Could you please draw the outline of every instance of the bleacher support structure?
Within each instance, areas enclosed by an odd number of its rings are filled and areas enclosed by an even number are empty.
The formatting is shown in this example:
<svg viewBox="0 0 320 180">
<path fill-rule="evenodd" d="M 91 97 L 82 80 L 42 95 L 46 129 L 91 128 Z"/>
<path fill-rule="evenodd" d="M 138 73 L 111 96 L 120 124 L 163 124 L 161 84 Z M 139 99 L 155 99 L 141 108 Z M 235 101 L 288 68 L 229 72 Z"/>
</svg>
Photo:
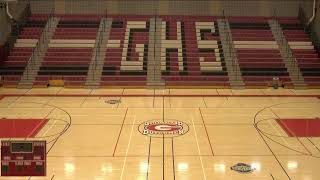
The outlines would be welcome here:
<svg viewBox="0 0 320 180">
<path fill-rule="evenodd" d="M 112 18 L 102 18 L 100 24 L 96 40 L 95 49 L 94 47 L 93 54 L 91 60 L 85 85 L 88 88 L 99 88 L 100 86 L 101 79 L 103 68 L 105 56 L 105 50 L 108 42 L 110 30 L 112 23 Z"/>
<path fill-rule="evenodd" d="M 277 20 L 268 20 L 269 24 L 271 28 L 273 35 L 279 46 L 280 52 L 286 67 L 289 73 L 292 82 L 295 89 L 306 89 L 306 85 L 298 64 L 297 60 L 295 58 L 288 42 L 285 37 L 283 33 L 280 25 Z"/>
<path fill-rule="evenodd" d="M 235 50 L 233 42 L 229 24 L 227 19 L 218 19 L 218 25 L 220 33 L 221 40 L 224 54 L 226 66 L 227 67 L 230 84 L 231 88 L 239 89 L 243 89 L 244 88 L 244 84 L 242 78 L 241 73 L 236 54 L 236 50 Z"/>
<path fill-rule="evenodd" d="M 147 72 L 147 87 L 150 88 L 164 88 L 166 83 L 161 80 L 161 60 L 160 55 L 161 57 L 160 45 L 161 25 L 161 19 L 153 17 L 150 20 L 149 43 L 148 61 Z"/>
<path fill-rule="evenodd" d="M 28 89 L 33 87 L 33 83 L 37 75 L 42 62 L 46 52 L 48 48 L 48 45 L 52 37 L 59 22 L 59 18 L 58 17 L 50 16 L 40 38 L 35 44 L 35 49 L 34 47 L 33 53 L 28 61 L 27 65 L 25 69 L 21 79 L 18 85 L 18 88 L 26 88 Z"/>
<path fill-rule="evenodd" d="M 237 16 L 231 17 L 162 15 L 158 16 L 136 15 L 108 15 L 108 17 L 97 15 L 58 14 L 50 17 L 46 14 L 34 14 L 29 17 L 17 39 L 8 57 L 1 66 L 0 70 L 5 87 L 14 87 L 23 88 L 55 86 L 96 88 L 103 87 L 118 87 L 135 88 L 140 87 L 159 88 L 267 88 L 271 86 L 274 78 L 279 78 L 281 85 L 285 88 L 315 88 L 320 87 L 320 56 L 300 22 L 297 18 L 247 17 Z"/>
</svg>

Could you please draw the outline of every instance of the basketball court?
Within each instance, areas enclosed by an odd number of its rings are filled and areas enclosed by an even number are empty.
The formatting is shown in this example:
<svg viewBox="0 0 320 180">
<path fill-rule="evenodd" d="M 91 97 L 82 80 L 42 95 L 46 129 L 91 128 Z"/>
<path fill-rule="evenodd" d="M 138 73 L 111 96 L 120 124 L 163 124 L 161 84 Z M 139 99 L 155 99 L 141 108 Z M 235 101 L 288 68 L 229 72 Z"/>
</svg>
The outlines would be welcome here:
<svg viewBox="0 0 320 180">
<path fill-rule="evenodd" d="M 128 180 L 176 180 L 207 180 L 211 179 L 260 180 L 283 180 L 287 179 L 304 180 L 313 180 L 320 176 L 318 169 L 320 162 L 320 127 L 317 120 L 320 116 L 319 90 L 260 89 L 254 90 L 206 89 L 191 90 L 181 89 L 154 90 L 140 89 L 98 89 L 94 90 L 54 88 L 25 90 L 4 88 L 0 90 L 3 96 L 0 102 L 1 127 L 5 122 L 11 129 L 12 135 L 20 138 L 3 138 L 6 134 L 1 133 L 3 140 L 45 140 L 47 144 L 47 177 L 0 177 L 1 180 L 17 179 L 48 179 L 105 180 L 109 179 Z"/>
</svg>

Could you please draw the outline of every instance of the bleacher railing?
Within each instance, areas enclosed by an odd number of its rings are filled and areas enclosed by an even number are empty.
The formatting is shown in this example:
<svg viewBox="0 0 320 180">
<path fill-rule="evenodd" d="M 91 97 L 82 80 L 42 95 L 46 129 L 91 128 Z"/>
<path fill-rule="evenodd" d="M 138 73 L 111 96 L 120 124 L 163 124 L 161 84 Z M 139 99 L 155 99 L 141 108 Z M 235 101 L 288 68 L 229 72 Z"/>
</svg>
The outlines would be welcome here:
<svg viewBox="0 0 320 180">
<path fill-rule="evenodd" d="M 103 39 L 105 38 L 106 28 L 106 18 L 101 20 L 101 27 L 98 28 L 102 30 L 99 30 L 98 35 L 99 33 L 98 39 L 96 43 L 96 50 L 93 55 L 94 57 L 93 66 L 91 66 L 95 69 L 92 72 L 92 79 L 90 80 L 95 80 L 96 78 L 95 70 L 97 70 L 97 68 L 101 54 L 101 52 L 103 52 L 105 51 L 101 48 L 104 47 L 102 43 L 103 43 Z"/>
<path fill-rule="evenodd" d="M 97 33 L 98 38 L 96 42 L 96 48 L 94 54 L 94 58 L 92 68 L 93 68 L 92 73 L 91 79 L 89 80 L 96 80 L 96 75 L 95 71 L 99 69 L 98 66 L 98 65 L 102 65 L 103 67 L 103 64 L 98 64 L 101 62 L 99 61 L 103 56 L 103 54 L 100 54 L 105 52 L 103 43 L 104 38 L 106 38 L 106 34 L 107 23 L 106 25 L 107 20 L 107 16 L 104 17 L 106 18 L 102 18 L 101 21 L 101 29 L 99 25 L 99 29 Z M 103 63 L 102 61 L 101 63 Z"/>
<path fill-rule="evenodd" d="M 236 76 L 235 75 L 235 80 L 240 80 L 242 75 L 238 76 L 239 72 L 241 74 L 237 60 L 237 55 L 235 51 L 233 42 L 232 38 L 232 34 L 229 23 L 228 19 L 229 19 L 225 14 L 223 9 L 223 18 L 225 23 L 224 24 L 224 31 L 226 36 L 226 40 L 228 44 L 228 54 L 227 54 L 231 59 L 232 63 L 232 67 L 234 72 Z"/>
<path fill-rule="evenodd" d="M 279 26 L 275 26 L 275 28 L 277 28 L 276 32 L 280 34 L 277 35 L 282 38 L 280 40 L 281 46 L 283 46 L 285 48 L 286 58 L 289 59 L 289 63 L 290 68 L 294 70 L 294 74 L 292 76 L 296 78 L 296 80 L 303 80 L 303 77 L 299 71 L 299 63 L 296 58 L 295 58 L 289 43 L 286 39 L 285 35 L 284 35 L 281 27 L 279 23 Z"/>
<path fill-rule="evenodd" d="M 31 73 L 34 73 L 35 67 L 36 67 L 37 59 L 38 58 L 40 53 L 42 53 L 44 46 L 48 46 L 49 45 L 45 43 L 48 39 L 48 33 L 50 33 L 51 29 L 52 22 L 54 19 L 54 14 L 52 13 L 48 15 L 48 19 L 45 27 L 42 32 L 40 37 L 36 44 L 35 48 L 33 49 L 32 54 L 28 60 L 27 62 L 26 71 L 26 80 L 33 80 L 31 79 L 35 76 Z"/>
<path fill-rule="evenodd" d="M 153 39 L 154 42 L 153 47 L 153 55 L 154 55 L 153 59 L 153 63 L 157 62 L 156 61 L 156 41 L 157 37 L 156 39 L 157 24 L 157 14 L 155 14 L 154 17 L 154 31 L 155 29 Z M 153 80 L 156 80 L 156 71 L 154 67 L 153 72 Z M 162 69 L 161 60 L 160 63 L 160 74 L 162 74 Z M 155 67 L 157 64 L 154 65 L 154 66 Z"/>
<path fill-rule="evenodd" d="M 25 7 L 22 11 L 22 12 L 19 18 L 18 17 L 16 21 L 15 19 L 11 26 L 11 32 L 6 43 L 6 46 L 8 50 L 12 49 L 13 48 L 15 43 L 18 38 L 23 26 L 25 25 L 28 19 L 28 18 L 31 14 L 30 3 L 23 2 L 19 1 L 18 4 L 19 7 Z"/>
</svg>

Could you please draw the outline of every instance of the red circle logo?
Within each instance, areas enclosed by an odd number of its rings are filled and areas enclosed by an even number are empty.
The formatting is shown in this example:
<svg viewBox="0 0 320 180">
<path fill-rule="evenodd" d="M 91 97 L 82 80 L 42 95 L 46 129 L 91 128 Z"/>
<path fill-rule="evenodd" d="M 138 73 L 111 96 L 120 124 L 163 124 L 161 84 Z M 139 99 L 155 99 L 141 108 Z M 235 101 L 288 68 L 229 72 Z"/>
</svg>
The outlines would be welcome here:
<svg viewBox="0 0 320 180">
<path fill-rule="evenodd" d="M 160 121 L 147 121 L 139 126 L 139 131 L 144 135 L 150 136 L 153 137 L 174 137 L 185 134 L 188 130 L 188 125 L 185 124 L 185 123 L 178 121 L 166 121 L 168 122 Z"/>
<path fill-rule="evenodd" d="M 165 124 L 160 124 L 150 125 L 146 127 L 148 130 L 155 131 L 161 131 L 159 132 L 166 131 L 176 131 L 182 129 L 182 127 L 178 125 L 170 124 L 163 123 Z"/>
</svg>

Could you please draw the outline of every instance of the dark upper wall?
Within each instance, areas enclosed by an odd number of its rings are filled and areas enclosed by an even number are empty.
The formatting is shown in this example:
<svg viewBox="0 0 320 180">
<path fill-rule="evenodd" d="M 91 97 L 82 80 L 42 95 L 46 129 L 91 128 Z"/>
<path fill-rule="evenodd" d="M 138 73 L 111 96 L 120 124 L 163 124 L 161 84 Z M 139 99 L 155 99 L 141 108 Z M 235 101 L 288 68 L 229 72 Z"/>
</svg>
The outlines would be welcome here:
<svg viewBox="0 0 320 180">
<path fill-rule="evenodd" d="M 1 23 L 0 30 L 0 45 L 3 45 L 5 42 L 11 30 L 10 25 L 9 18 L 7 17 L 6 10 L 5 8 L 1 8 L 0 11 L 0 25 Z"/>
<path fill-rule="evenodd" d="M 301 0 L 301 6 L 304 12 L 305 16 L 305 21 L 308 21 L 311 16 L 312 16 L 313 12 L 313 0 Z M 312 24 L 311 29 L 317 36 L 319 41 L 320 39 L 320 1 L 318 0 L 317 0 L 317 4 L 316 7 L 318 8 L 316 16 L 313 23 Z"/>
<path fill-rule="evenodd" d="M 6 10 L 5 8 L 1 8 L 0 11 L 0 45 L 3 45 L 6 41 L 11 31 L 11 23 L 9 18 L 7 15 Z M 28 2 L 25 0 L 17 2 L 10 2 L 9 5 L 9 9 L 11 14 L 13 15 L 14 19 L 18 20 L 19 19 L 21 14 L 24 10 Z"/>
<path fill-rule="evenodd" d="M 271 16 L 275 15 L 280 16 L 297 16 L 298 14 L 299 4 L 300 0 L 41 0 L 43 1 L 35 0 L 31 0 L 32 8 L 32 13 L 46 13 L 54 11 L 57 13 L 78 14 L 105 14 L 107 8 L 109 14 L 137 14 L 144 15 L 142 14 L 151 15 L 157 14 L 164 15 L 210 15 L 217 16 L 222 15 L 223 9 L 227 15 L 234 16 Z"/>
</svg>

